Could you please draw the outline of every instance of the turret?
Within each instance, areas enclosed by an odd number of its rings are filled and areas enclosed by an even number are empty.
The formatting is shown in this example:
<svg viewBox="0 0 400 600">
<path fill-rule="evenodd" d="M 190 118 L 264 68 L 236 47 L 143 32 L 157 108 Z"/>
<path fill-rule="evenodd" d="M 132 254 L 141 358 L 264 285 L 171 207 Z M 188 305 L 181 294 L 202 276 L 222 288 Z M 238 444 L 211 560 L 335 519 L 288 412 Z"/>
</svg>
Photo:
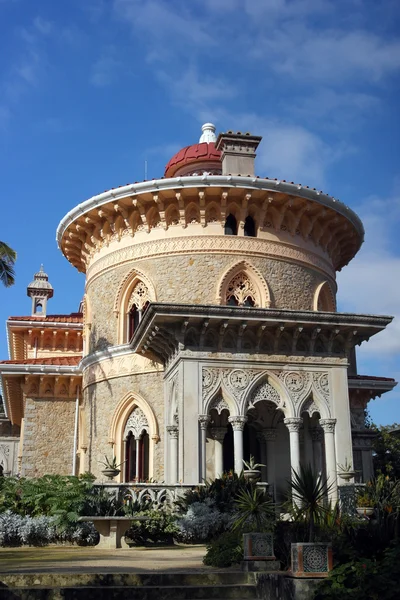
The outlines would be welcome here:
<svg viewBox="0 0 400 600">
<path fill-rule="evenodd" d="M 52 286 L 48 280 L 48 275 L 44 272 L 43 265 L 40 266 L 40 271 L 34 274 L 34 278 L 27 288 L 27 294 L 32 300 L 32 307 L 31 316 L 46 316 L 47 306 L 47 300 L 53 296 L 54 291 Z"/>
</svg>

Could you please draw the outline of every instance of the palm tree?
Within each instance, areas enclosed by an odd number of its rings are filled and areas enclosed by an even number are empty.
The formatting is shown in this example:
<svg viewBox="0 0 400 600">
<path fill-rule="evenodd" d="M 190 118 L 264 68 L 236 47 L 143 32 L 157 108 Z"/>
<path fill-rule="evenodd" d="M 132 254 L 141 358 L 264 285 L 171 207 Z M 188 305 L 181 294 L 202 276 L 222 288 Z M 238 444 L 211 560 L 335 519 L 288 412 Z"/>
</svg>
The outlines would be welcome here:
<svg viewBox="0 0 400 600">
<path fill-rule="evenodd" d="M 14 265 L 17 255 L 15 251 L 4 242 L 0 241 L 0 281 L 7 287 L 13 285 L 15 281 L 14 276 L 15 274 L 14 269 Z"/>
</svg>

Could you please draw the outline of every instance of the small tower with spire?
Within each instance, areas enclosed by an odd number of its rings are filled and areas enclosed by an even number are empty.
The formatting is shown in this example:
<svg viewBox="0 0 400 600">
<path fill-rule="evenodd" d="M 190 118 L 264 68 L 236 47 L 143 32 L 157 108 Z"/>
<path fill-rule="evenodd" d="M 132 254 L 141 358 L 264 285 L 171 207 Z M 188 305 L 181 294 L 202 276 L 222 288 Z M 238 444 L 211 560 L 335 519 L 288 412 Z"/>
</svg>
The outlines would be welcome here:
<svg viewBox="0 0 400 600">
<path fill-rule="evenodd" d="M 40 268 L 40 271 L 34 274 L 34 278 L 27 288 L 27 294 L 32 300 L 32 309 L 31 316 L 46 316 L 47 306 L 47 300 L 53 296 L 54 291 L 52 286 L 48 280 L 48 275 L 44 272 L 43 263 Z"/>
</svg>

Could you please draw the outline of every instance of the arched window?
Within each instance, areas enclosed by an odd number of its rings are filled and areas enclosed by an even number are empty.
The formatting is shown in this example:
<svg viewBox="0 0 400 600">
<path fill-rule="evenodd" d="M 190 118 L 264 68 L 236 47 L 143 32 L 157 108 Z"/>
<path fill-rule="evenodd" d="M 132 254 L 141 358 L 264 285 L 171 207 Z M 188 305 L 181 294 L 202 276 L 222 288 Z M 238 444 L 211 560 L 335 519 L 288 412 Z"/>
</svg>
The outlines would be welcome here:
<svg viewBox="0 0 400 600">
<path fill-rule="evenodd" d="M 256 229 L 254 219 L 249 215 L 248 215 L 245 220 L 244 227 L 244 235 L 247 236 L 252 237 L 256 237 Z"/>
<path fill-rule="evenodd" d="M 125 452 L 125 481 L 146 481 L 149 477 L 149 427 L 147 419 L 144 413 L 139 407 L 135 407 L 128 419 L 124 430 Z"/>
<path fill-rule="evenodd" d="M 138 281 L 133 290 L 128 305 L 128 341 L 131 339 L 138 326 L 149 303 L 149 294 L 147 286 L 142 281 Z"/>
<path fill-rule="evenodd" d="M 253 284 L 245 272 L 240 272 L 233 278 L 227 287 L 226 300 L 226 305 L 252 307 L 256 305 L 257 292 Z"/>
<path fill-rule="evenodd" d="M 227 217 L 225 223 L 224 230 L 224 234 L 227 235 L 237 235 L 237 221 L 235 217 L 235 216 L 230 213 Z"/>
</svg>

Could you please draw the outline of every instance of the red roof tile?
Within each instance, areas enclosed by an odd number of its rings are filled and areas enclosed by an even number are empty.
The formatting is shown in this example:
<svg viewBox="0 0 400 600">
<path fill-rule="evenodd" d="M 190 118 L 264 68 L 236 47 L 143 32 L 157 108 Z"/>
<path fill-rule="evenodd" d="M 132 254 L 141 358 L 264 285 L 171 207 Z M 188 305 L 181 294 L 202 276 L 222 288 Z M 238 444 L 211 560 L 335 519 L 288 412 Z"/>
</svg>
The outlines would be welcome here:
<svg viewBox="0 0 400 600">
<path fill-rule="evenodd" d="M 82 359 L 81 355 L 77 356 L 75 355 L 73 356 L 66 356 L 54 357 L 42 358 L 19 360 L 10 360 L 0 361 L 0 364 L 19 365 L 43 365 L 66 366 L 77 366 Z"/>
<path fill-rule="evenodd" d="M 167 177 L 173 177 L 178 169 L 187 164 L 194 164 L 197 162 L 212 161 L 221 164 L 221 151 L 217 150 L 213 142 L 203 142 L 189 146 L 188 146 L 180 150 L 171 158 L 166 167 L 164 175 Z"/>
<path fill-rule="evenodd" d="M 9 321 L 31 321 L 44 322 L 67 323 L 83 323 L 83 313 L 72 313 L 69 315 L 47 315 L 46 317 L 40 316 L 13 316 L 9 317 Z"/>
</svg>

